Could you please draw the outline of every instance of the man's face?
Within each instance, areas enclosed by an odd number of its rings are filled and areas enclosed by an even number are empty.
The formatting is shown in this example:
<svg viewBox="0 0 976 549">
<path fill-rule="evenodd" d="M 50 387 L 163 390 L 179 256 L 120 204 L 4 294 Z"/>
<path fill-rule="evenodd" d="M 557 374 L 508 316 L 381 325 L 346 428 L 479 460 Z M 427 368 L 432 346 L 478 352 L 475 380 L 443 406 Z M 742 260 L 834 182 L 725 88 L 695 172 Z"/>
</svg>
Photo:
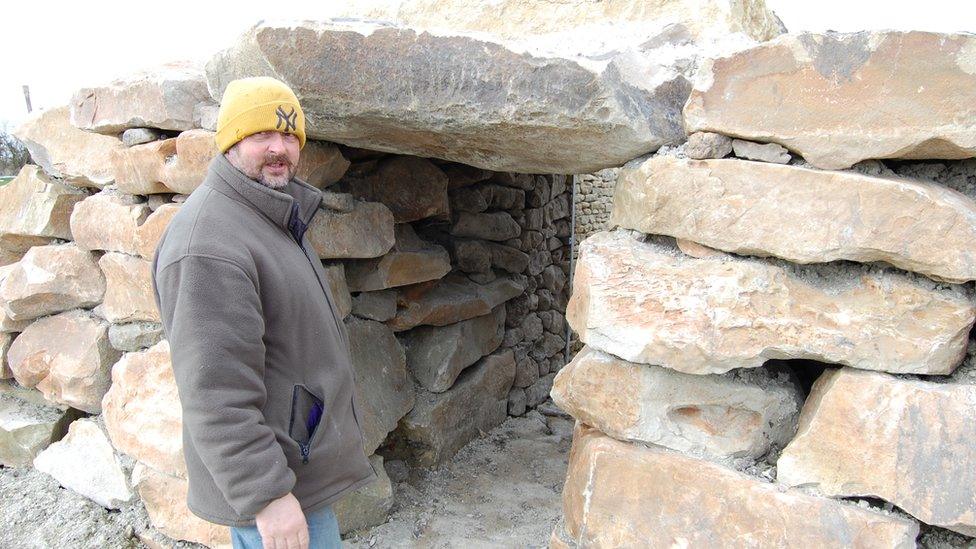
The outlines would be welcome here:
<svg viewBox="0 0 976 549">
<path fill-rule="evenodd" d="M 264 131 L 246 137 L 237 143 L 227 151 L 227 157 L 231 164 L 250 178 L 273 189 L 283 188 L 295 176 L 300 154 L 300 143 L 297 135 L 272 131 Z"/>
</svg>

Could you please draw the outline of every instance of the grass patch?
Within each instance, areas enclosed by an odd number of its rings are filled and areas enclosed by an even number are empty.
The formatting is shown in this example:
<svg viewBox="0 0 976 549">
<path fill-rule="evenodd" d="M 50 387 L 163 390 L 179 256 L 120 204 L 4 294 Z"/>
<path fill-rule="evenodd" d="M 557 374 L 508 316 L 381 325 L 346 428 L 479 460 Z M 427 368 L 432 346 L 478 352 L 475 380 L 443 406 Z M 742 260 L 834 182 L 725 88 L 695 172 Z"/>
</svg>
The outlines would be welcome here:
<svg viewBox="0 0 976 549">
<path fill-rule="evenodd" d="M 15 178 L 15 176 L 0 176 L 0 187 L 4 186 Z"/>
</svg>

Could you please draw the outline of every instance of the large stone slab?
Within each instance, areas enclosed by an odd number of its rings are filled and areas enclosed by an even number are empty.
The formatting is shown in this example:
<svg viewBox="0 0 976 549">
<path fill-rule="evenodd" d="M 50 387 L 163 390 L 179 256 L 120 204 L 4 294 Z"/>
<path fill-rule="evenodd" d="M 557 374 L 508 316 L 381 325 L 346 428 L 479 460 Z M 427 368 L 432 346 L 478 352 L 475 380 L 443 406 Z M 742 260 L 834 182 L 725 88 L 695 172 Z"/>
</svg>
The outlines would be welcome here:
<svg viewBox="0 0 976 549">
<path fill-rule="evenodd" d="M 450 255 L 442 246 L 426 241 L 417 236 L 410 224 L 396 224 L 395 229 L 395 243 L 390 252 L 376 259 L 357 260 L 346 262 L 345 269 L 349 289 L 354 292 L 379 290 L 439 279 L 451 271 Z"/>
<path fill-rule="evenodd" d="M 229 81 L 244 76 L 277 76 L 295 89 L 304 109 L 308 136 L 373 150 L 446 159 L 493 170 L 529 173 L 588 173 L 625 162 L 683 137 L 679 114 L 691 87 L 685 77 L 638 54 L 572 59 L 570 55 L 536 55 L 489 41 L 489 37 L 447 36 L 373 23 L 333 21 L 292 25 L 260 24 L 242 36 L 236 45 L 214 56 L 206 67 L 212 96 L 220 97 Z"/>
<path fill-rule="evenodd" d="M 957 531 L 968 536 L 976 536 L 976 467 L 972 450 L 972 441 L 976 435 L 976 384 L 941 384 L 898 378 L 879 373 L 842 369 L 826 372 L 817 380 L 804 407 L 797 436 L 785 449 L 777 464 L 777 480 L 789 485 L 800 486 L 831 496 L 870 496 L 887 500 L 926 523 Z"/>
<path fill-rule="evenodd" d="M 401 288 L 398 295 L 398 308 L 396 316 L 387 323 L 394 331 L 402 331 L 420 325 L 444 326 L 472 318 L 489 314 L 494 308 L 524 291 L 523 285 L 510 278 L 499 278 L 484 285 L 474 282 L 463 276 L 452 274 L 435 283 L 426 283 Z"/>
<path fill-rule="evenodd" d="M 69 424 L 77 415 L 63 408 L 38 404 L 0 392 L 0 465 L 7 467 L 18 467 L 29 466 L 37 455 L 52 443 L 62 438 L 67 431 Z"/>
<path fill-rule="evenodd" d="M 389 433 L 395 429 L 399 420 L 413 408 L 415 399 L 413 385 L 409 377 L 404 351 L 391 330 L 379 322 L 350 318 L 345 324 L 349 337 L 351 357 L 356 381 L 357 403 L 362 423 L 366 453 L 371 454 L 377 449 Z"/>
<path fill-rule="evenodd" d="M 333 504 L 333 508 L 342 534 L 379 525 L 386 522 L 394 501 L 392 483 L 383 466 L 383 458 L 377 454 L 369 457 L 370 463 L 377 475 L 376 480 L 349 493 Z"/>
<path fill-rule="evenodd" d="M 941 287 L 924 278 L 856 264 L 800 267 L 777 261 L 740 258 L 724 255 L 697 259 L 686 256 L 662 238 L 643 242 L 627 231 L 596 233 L 581 244 L 567 319 L 585 344 L 632 362 L 660 365 L 688 373 L 720 373 L 736 368 L 759 367 L 768 359 L 800 358 L 897 373 L 945 374 L 952 372 L 964 357 L 968 334 L 976 314 L 971 295 L 959 287 Z"/>
<path fill-rule="evenodd" d="M 863 262 L 884 261 L 901 268 L 957 283 L 976 279 L 976 203 L 957 192 L 933 182 L 887 177 L 873 177 L 851 172 L 833 172 L 729 159 L 694 161 L 662 156 L 622 169 L 618 178 L 610 224 L 651 234 L 665 234 L 731 252 L 764 256 L 771 255 L 799 263 L 827 262 L 842 259 Z"/>
<path fill-rule="evenodd" d="M 671 547 L 752 547 L 913 548 L 920 527 L 914 521 L 871 511 L 853 505 L 811 496 L 758 480 L 710 462 L 697 460 L 656 446 L 640 446 L 614 440 L 591 428 L 584 426 L 576 429 L 563 496 L 566 531 L 571 541 L 582 547 L 641 547 L 653 540 L 652 546 Z"/>
<path fill-rule="evenodd" d="M 397 432 L 400 437 L 405 440 L 412 453 L 411 460 L 417 465 L 427 467 L 443 463 L 482 432 L 486 432 L 502 423 L 507 417 L 508 393 L 515 375 L 515 360 L 511 350 L 504 350 L 488 356 L 466 370 L 458 379 L 452 388 L 442 394 L 419 391 L 414 409 L 402 420 Z"/>
<path fill-rule="evenodd" d="M 777 374 L 766 369 L 746 370 L 723 375 L 690 375 L 657 366 L 630 363 L 585 346 L 556 376 L 551 395 L 556 404 L 577 419 L 619 440 L 658 444 L 696 457 L 730 458 L 747 457 L 758 458 L 766 454 L 773 445 L 782 449 L 794 434 L 802 400 L 799 388 L 791 382 L 778 380 Z"/>
<path fill-rule="evenodd" d="M 108 324 L 87 311 L 75 310 L 37 320 L 23 331 L 14 341 L 8 352 L 8 363 L 18 383 L 25 387 L 36 387 L 48 401 L 67 405 L 92 414 L 100 414 L 102 397 L 109 389 L 112 365 L 121 354 L 111 346 L 108 337 Z"/>
<path fill-rule="evenodd" d="M 185 478 L 186 470 L 182 452 L 182 413 L 176 384 L 172 369 L 168 342 L 164 340 L 145 351 L 125 354 L 112 368 L 111 376 L 112 384 L 102 402 L 106 427 L 113 444 L 120 451 L 164 473 Z"/>
<path fill-rule="evenodd" d="M 81 419 L 71 424 L 66 435 L 62 440 L 51 445 L 34 459 L 33 464 L 35 468 L 52 476 L 64 487 L 80 494 L 106 508 L 119 509 L 134 497 L 134 493 L 130 487 L 123 467 L 105 433 L 94 419 Z"/>
<path fill-rule="evenodd" d="M 349 193 L 361 200 L 379 202 L 387 206 L 392 212 L 397 223 L 407 223 L 430 217 L 448 218 L 449 213 L 448 196 L 447 192 L 448 176 L 428 159 L 411 156 L 391 156 L 379 160 L 374 168 L 360 178 L 351 178 L 339 182 L 335 189 L 339 192 Z"/>
<path fill-rule="evenodd" d="M 109 190 L 106 190 L 87 198 L 76 204 L 70 218 L 70 227 L 75 243 L 83 249 L 112 251 L 133 254 L 139 253 L 136 238 L 137 231 L 150 214 L 149 205 L 140 202 L 136 197 Z"/>
<path fill-rule="evenodd" d="M 138 462 L 132 472 L 132 482 L 145 506 L 152 525 L 169 538 L 199 543 L 211 548 L 230 549 L 230 528 L 208 522 L 194 515 L 186 505 L 188 482 L 184 479 L 157 471 Z"/>
<path fill-rule="evenodd" d="M 79 130 L 70 124 L 68 107 L 64 106 L 38 112 L 15 130 L 14 135 L 27 147 L 34 162 L 40 165 L 48 175 L 61 179 L 73 186 L 102 188 L 113 181 L 114 175 L 110 165 L 112 151 L 125 147 L 118 138 L 96 134 Z"/>
<path fill-rule="evenodd" d="M 41 237 L 72 240 L 69 222 L 72 210 L 76 204 L 88 196 L 85 191 L 52 179 L 43 174 L 37 166 L 25 165 L 16 178 L 0 189 L 0 235 L 12 237 L 10 242 L 3 242 L 4 249 L 11 249 L 18 237 Z M 31 246 L 42 244 L 38 239 L 28 240 L 20 250 L 24 251 Z"/>
<path fill-rule="evenodd" d="M 14 321 L 31 319 L 80 307 L 90 307 L 96 305 L 102 300 L 105 290 L 105 281 L 92 253 L 81 249 L 73 244 L 35 246 L 17 263 L 12 267 L 0 286 L 0 300 L 9 318 Z"/>
<path fill-rule="evenodd" d="M 181 131 L 197 127 L 194 117 L 194 106 L 211 101 L 203 74 L 199 67 L 184 63 L 172 63 L 144 72 L 130 75 L 103 86 L 82 89 L 75 93 L 70 103 L 71 123 L 78 128 L 104 134 L 118 134 L 129 128 L 145 127 Z"/>
<path fill-rule="evenodd" d="M 974 35 L 887 31 L 844 34 L 788 34 L 744 51 L 707 63 L 683 112 L 687 131 L 710 131 L 763 142 L 776 142 L 798 153 L 815 166 L 828 169 L 847 168 L 861 160 L 872 158 L 966 158 L 976 156 L 976 72 L 973 68 L 972 53 L 976 45 Z"/>
<path fill-rule="evenodd" d="M 463 370 L 498 348 L 504 336 L 505 316 L 505 308 L 499 305 L 489 314 L 442 327 L 428 326 L 420 326 L 404 333 L 401 337 L 405 347 L 407 363 L 414 378 L 427 390 L 434 393 L 441 393 L 449 389 Z"/>
<path fill-rule="evenodd" d="M 159 322 L 161 321 L 154 297 L 152 282 L 152 266 L 150 261 L 137 257 L 114 252 L 103 255 L 98 264 L 105 276 L 105 290 L 104 299 L 101 309 L 105 319 L 113 323 L 125 323 L 143 321 Z"/>
<path fill-rule="evenodd" d="M 356 202 L 352 212 L 339 212 L 323 209 L 318 211 L 308 229 L 307 236 L 313 248 L 321 259 L 347 259 L 380 257 L 388 252 L 395 244 L 394 221 L 393 215 L 387 207 L 379 203 L 371 202 Z"/>
</svg>

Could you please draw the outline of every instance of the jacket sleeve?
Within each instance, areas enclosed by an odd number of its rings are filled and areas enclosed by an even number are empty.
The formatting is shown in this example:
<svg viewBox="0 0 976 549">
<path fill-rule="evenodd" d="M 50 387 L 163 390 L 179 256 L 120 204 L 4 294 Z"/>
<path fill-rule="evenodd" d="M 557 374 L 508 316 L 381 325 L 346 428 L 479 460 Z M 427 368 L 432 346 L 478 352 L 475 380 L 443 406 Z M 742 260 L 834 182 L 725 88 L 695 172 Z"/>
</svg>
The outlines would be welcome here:
<svg viewBox="0 0 976 549">
<path fill-rule="evenodd" d="M 229 505 L 243 518 L 252 518 L 269 503 L 291 491 L 295 483 L 295 475 L 289 468 L 283 451 L 261 413 L 267 397 L 264 381 L 265 349 L 263 341 L 265 326 L 257 286 L 245 271 L 234 263 L 210 256 L 188 255 L 156 272 L 155 283 L 161 316 L 170 345 L 173 367 L 183 412 L 184 430 L 200 459 Z"/>
</svg>

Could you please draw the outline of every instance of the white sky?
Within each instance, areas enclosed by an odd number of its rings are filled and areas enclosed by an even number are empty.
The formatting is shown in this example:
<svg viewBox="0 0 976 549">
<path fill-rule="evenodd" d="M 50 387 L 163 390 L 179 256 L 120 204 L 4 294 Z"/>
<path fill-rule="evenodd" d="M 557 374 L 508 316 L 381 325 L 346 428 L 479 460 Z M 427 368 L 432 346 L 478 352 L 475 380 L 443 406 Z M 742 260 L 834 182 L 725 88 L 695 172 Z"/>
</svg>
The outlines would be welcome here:
<svg viewBox="0 0 976 549">
<path fill-rule="evenodd" d="M 14 0 L 3 3 L 0 36 L 7 47 L 0 68 L 0 123 L 18 124 L 27 114 L 21 85 L 29 84 L 34 109 L 65 105 L 72 93 L 81 87 L 106 83 L 118 76 L 168 61 L 187 59 L 205 60 L 213 53 L 232 44 L 239 34 L 261 19 L 313 19 L 321 16 L 330 2 L 356 0 L 241 0 L 230 2 L 175 0 L 148 2 L 97 0 L 56 1 L 50 0 Z M 945 32 L 976 31 L 976 0 L 927 0 L 923 2 L 894 0 L 767 0 L 767 4 L 778 14 L 790 31 L 848 31 L 890 29 Z"/>
</svg>

